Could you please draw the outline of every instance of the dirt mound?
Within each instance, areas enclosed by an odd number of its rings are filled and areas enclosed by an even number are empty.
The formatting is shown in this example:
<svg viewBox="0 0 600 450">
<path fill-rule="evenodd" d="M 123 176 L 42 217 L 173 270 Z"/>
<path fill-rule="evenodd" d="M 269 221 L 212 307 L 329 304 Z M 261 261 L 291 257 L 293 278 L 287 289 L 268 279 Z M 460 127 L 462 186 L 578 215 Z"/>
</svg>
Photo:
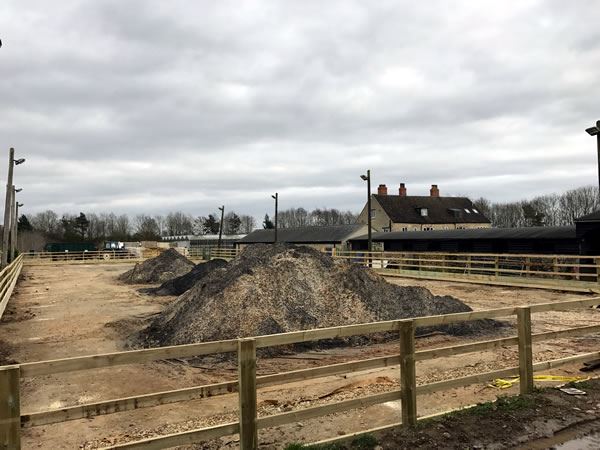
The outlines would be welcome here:
<svg viewBox="0 0 600 450">
<path fill-rule="evenodd" d="M 208 341 L 385 320 L 470 311 L 470 307 L 453 297 L 432 295 L 426 288 L 395 286 L 370 269 L 344 261 L 334 260 L 329 256 L 307 247 L 280 245 L 250 245 L 223 270 L 211 273 L 165 309 L 136 339 L 144 346 L 171 345 Z M 437 328 L 458 334 L 482 330 L 491 326 L 491 322 L 480 321 Z"/>
<path fill-rule="evenodd" d="M 222 269 L 227 266 L 227 261 L 222 259 L 213 259 L 204 263 L 200 263 L 193 267 L 191 271 L 179 277 L 164 282 L 160 287 L 144 289 L 142 292 L 160 296 L 175 295 L 179 296 L 190 289 L 197 283 L 204 278 L 214 270 Z"/>
<path fill-rule="evenodd" d="M 136 264 L 134 268 L 120 275 L 118 278 L 121 281 L 134 284 L 139 283 L 161 283 L 188 273 L 194 267 L 194 263 L 182 255 L 174 249 L 168 249 L 158 256 Z"/>
</svg>

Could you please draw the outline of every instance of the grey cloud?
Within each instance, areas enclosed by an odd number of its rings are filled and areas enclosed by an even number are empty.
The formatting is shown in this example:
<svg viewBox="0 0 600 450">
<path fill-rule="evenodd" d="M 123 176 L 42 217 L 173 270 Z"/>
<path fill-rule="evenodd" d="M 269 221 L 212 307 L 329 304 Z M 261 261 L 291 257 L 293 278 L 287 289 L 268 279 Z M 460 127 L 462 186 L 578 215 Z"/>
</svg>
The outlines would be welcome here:
<svg viewBox="0 0 600 450">
<path fill-rule="evenodd" d="M 598 115 L 597 102 L 590 92 L 600 77 L 600 48 L 597 29 L 600 11 L 589 1 L 576 8 L 563 2 L 436 2 L 282 1 L 222 2 L 158 1 L 36 2 L 7 1 L 0 5 L 0 28 L 5 46 L 0 50 L 0 133 L 3 148 L 13 146 L 30 161 L 18 171 L 18 182 L 28 189 L 22 193 L 30 212 L 50 207 L 74 211 L 81 209 L 160 212 L 181 208 L 200 215 L 223 203 L 258 216 L 271 207 L 270 192 L 282 191 L 282 204 L 319 206 L 361 209 L 365 190 L 357 175 L 371 167 L 378 183 L 407 182 L 422 194 L 435 182 L 446 192 L 508 200 L 595 183 L 594 143 L 582 132 Z"/>
</svg>

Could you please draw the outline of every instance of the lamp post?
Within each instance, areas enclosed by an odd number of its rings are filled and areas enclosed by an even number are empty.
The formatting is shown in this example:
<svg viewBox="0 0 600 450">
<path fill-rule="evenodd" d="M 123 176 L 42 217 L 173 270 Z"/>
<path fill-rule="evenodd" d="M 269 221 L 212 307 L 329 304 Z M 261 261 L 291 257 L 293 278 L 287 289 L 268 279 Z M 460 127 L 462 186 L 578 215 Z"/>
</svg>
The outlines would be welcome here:
<svg viewBox="0 0 600 450">
<path fill-rule="evenodd" d="M 367 175 L 361 175 L 360 177 L 362 180 L 367 182 L 367 207 L 368 229 L 368 253 L 372 252 L 372 231 L 371 233 L 372 225 L 372 220 L 371 197 L 371 183 L 370 170 L 367 170 Z"/>
<path fill-rule="evenodd" d="M 15 165 L 19 165 L 25 162 L 24 158 L 14 160 L 14 148 L 10 148 L 9 153 L 8 175 L 7 179 L 4 215 L 4 223 L 2 247 L 2 258 L 0 264 L 2 268 L 6 267 L 12 258 L 9 258 L 10 247 L 11 247 L 10 233 L 12 225 L 11 220 L 14 209 L 13 206 L 14 190 L 13 181 L 13 170 Z"/>
<path fill-rule="evenodd" d="M 219 229 L 218 248 L 219 249 L 221 248 L 222 240 L 222 235 L 224 216 L 224 205 L 218 208 L 221 212 L 220 225 Z"/>
<path fill-rule="evenodd" d="M 274 220 L 275 218 L 274 227 L 274 243 L 278 243 L 278 194 L 276 191 L 275 195 L 270 196 L 275 200 L 275 215 Z"/>
<path fill-rule="evenodd" d="M 596 126 L 586 129 L 586 132 L 591 136 L 596 136 L 597 140 L 598 165 L 598 172 L 599 194 L 600 197 L 600 120 L 596 121 Z"/>
<path fill-rule="evenodd" d="M 18 203 L 16 199 L 16 194 L 22 191 L 22 188 L 16 189 L 13 184 L 13 194 L 11 204 L 11 214 L 15 214 L 11 217 L 10 246 L 10 259 L 13 260 L 15 256 L 17 247 L 17 236 L 18 214 Z"/>
<path fill-rule="evenodd" d="M 13 231 L 14 241 L 14 245 L 12 249 L 13 258 L 15 254 L 15 249 L 18 249 L 18 228 L 19 212 L 19 208 L 25 205 L 16 201 L 15 216 Z M 19 190 L 15 190 L 15 192 L 19 192 L 23 189 L 17 189 Z"/>
</svg>

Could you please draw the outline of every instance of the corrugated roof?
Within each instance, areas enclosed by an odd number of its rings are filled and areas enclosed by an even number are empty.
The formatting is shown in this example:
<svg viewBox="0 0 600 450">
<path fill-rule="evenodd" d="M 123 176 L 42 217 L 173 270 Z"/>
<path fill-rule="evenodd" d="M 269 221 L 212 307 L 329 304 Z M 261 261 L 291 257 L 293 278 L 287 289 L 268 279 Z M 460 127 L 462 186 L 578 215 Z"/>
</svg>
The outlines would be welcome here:
<svg viewBox="0 0 600 450">
<path fill-rule="evenodd" d="M 354 233 L 355 233 L 366 226 L 362 224 L 352 224 L 348 225 L 324 226 L 313 226 L 293 228 L 282 228 L 278 229 L 278 241 L 290 243 L 318 243 L 341 242 L 346 240 Z M 274 240 L 274 229 L 264 229 L 262 230 L 256 230 L 249 234 L 238 242 L 247 244 L 254 243 L 272 243 Z"/>
<path fill-rule="evenodd" d="M 489 219 L 476 209 L 471 201 L 465 197 L 442 197 L 420 196 L 378 195 L 372 195 L 378 201 L 389 217 L 394 223 L 408 223 L 431 224 L 454 223 L 490 223 Z M 420 208 L 427 208 L 428 211 L 427 216 L 421 216 Z"/>
<path fill-rule="evenodd" d="M 577 217 L 576 222 L 582 222 L 591 221 L 593 222 L 600 221 L 600 210 L 597 211 L 592 213 L 578 218 Z"/>
<path fill-rule="evenodd" d="M 564 227 L 537 227 L 515 228 L 491 228 L 448 230 L 418 231 L 396 232 L 379 232 L 372 235 L 373 241 L 410 240 L 434 240 L 489 239 L 576 239 L 576 230 L 574 226 L 566 226 Z M 351 239 L 351 241 L 363 241 L 367 240 L 367 234 L 359 237 Z"/>
</svg>

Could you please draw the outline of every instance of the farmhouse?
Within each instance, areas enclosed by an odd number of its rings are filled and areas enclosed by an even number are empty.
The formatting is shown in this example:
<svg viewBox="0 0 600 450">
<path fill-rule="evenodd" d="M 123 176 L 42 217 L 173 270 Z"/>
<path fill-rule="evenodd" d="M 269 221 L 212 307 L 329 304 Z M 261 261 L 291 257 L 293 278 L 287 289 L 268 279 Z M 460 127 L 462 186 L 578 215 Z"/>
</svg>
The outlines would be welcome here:
<svg viewBox="0 0 600 450">
<path fill-rule="evenodd" d="M 278 229 L 278 234 L 277 238 L 278 242 L 300 245 L 307 245 L 319 250 L 330 251 L 333 249 L 348 249 L 348 242 L 350 239 L 367 233 L 367 226 L 363 224 L 348 224 L 346 225 L 322 226 L 313 226 Z M 275 233 L 273 229 L 263 229 L 254 231 L 238 241 L 235 246 L 241 250 L 248 245 L 260 243 L 273 243 L 275 239 Z"/>
<path fill-rule="evenodd" d="M 442 197 L 437 185 L 432 185 L 429 196 L 408 196 L 405 184 L 401 183 L 399 188 L 398 195 L 389 195 L 386 184 L 381 184 L 371 198 L 372 224 L 373 229 L 384 232 L 397 231 L 419 231 L 491 228 L 490 220 L 478 210 L 467 197 Z M 368 223 L 367 206 L 365 205 L 357 221 L 364 224 Z"/>
</svg>

